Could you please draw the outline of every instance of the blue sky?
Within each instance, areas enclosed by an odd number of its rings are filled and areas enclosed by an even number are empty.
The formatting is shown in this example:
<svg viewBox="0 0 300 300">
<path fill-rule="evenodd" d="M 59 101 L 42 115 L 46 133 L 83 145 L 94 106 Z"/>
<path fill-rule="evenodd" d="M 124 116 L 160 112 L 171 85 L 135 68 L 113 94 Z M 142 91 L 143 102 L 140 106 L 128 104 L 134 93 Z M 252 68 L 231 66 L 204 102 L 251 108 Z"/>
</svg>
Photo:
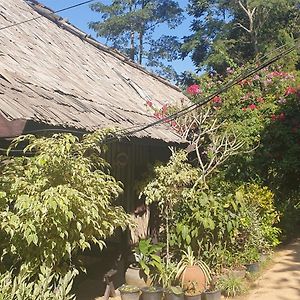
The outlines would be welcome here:
<svg viewBox="0 0 300 300">
<path fill-rule="evenodd" d="M 89 7 L 89 5 L 84 5 L 61 13 L 61 16 L 69 20 L 73 24 L 85 32 L 90 33 L 95 39 L 96 37 L 95 32 L 88 28 L 88 22 L 100 20 L 100 15 L 92 11 Z M 187 16 L 183 23 L 175 29 L 171 31 L 166 28 L 162 26 L 156 30 L 155 35 L 168 34 L 176 35 L 181 38 L 182 37 L 190 34 L 189 29 L 190 22 L 190 18 Z M 56 11 L 57 10 L 83 2 L 83 0 L 40 0 L 40 2 L 52 9 Z M 172 64 L 175 69 L 178 73 L 185 71 L 194 71 L 194 67 L 189 57 L 184 60 L 174 61 Z M 187 6 L 188 0 L 179 0 L 179 5 L 183 8 Z M 96 38 L 102 43 L 106 42 L 100 38 Z M 103 3 L 106 3 L 110 1 L 104 0 Z"/>
</svg>

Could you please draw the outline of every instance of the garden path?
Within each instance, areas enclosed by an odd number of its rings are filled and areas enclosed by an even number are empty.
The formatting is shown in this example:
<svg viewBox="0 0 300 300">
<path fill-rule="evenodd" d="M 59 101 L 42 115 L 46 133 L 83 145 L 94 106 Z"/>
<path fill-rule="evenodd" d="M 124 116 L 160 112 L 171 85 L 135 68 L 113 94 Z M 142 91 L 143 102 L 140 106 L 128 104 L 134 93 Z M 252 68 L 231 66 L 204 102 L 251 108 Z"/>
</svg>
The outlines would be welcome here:
<svg viewBox="0 0 300 300">
<path fill-rule="evenodd" d="M 248 293 L 243 299 L 246 300 L 299 300 L 300 298 L 300 237 L 298 239 L 279 250 L 274 257 L 274 263 L 271 268 L 266 271 L 255 283 L 255 288 Z"/>
</svg>

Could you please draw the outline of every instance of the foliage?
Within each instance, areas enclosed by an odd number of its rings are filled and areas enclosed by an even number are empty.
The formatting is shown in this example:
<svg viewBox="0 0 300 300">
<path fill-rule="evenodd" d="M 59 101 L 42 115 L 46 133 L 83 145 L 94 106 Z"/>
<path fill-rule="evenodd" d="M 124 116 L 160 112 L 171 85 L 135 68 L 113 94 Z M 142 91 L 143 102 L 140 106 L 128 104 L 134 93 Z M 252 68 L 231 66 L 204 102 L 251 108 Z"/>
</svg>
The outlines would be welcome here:
<svg viewBox="0 0 300 300">
<path fill-rule="evenodd" d="M 159 61 L 162 59 L 169 62 L 178 58 L 180 46 L 178 39 L 174 36 L 164 35 L 155 40 L 153 33 L 158 26 L 165 25 L 172 29 L 179 25 L 182 20 L 182 10 L 176 1 L 170 0 L 156 1 L 158 0 L 123 0 L 121 1 L 110 1 L 108 5 L 98 2 L 91 5 L 92 10 L 101 14 L 102 21 L 90 22 L 89 27 L 96 31 L 97 35 L 105 37 L 109 45 L 128 55 L 133 61 L 137 61 L 141 64 L 146 58 L 146 65 L 155 69 L 172 74 L 171 66 L 166 67 Z"/>
<path fill-rule="evenodd" d="M 90 247 L 91 243 L 96 243 L 102 248 L 105 244 L 104 240 L 113 233 L 116 228 L 121 227 L 125 228 L 130 221 L 122 207 L 114 206 L 115 200 L 121 191 L 120 184 L 108 173 L 108 164 L 100 156 L 102 152 L 101 142 L 107 137 L 107 132 L 97 132 L 91 135 L 87 135 L 81 140 L 70 134 L 56 134 L 49 138 L 30 135 L 19 137 L 13 142 L 11 148 L 25 145 L 23 157 L 5 157 L 1 158 L 2 170 L 2 175 L 0 179 L 0 210 L 1 252 L 2 262 L 9 267 L 13 264 L 25 263 L 35 270 L 41 265 L 55 267 L 56 271 L 71 265 L 72 255 L 79 249 L 83 250 Z"/>
<path fill-rule="evenodd" d="M 122 285 L 119 289 L 120 292 L 123 293 L 138 293 L 140 292 L 140 288 L 136 287 L 137 286 L 127 285 Z"/>
<path fill-rule="evenodd" d="M 184 38 L 185 42 L 182 48 L 183 54 L 185 56 L 191 53 L 194 64 L 200 68 L 204 67 L 208 69 L 212 69 L 219 73 L 225 74 L 227 67 L 240 66 L 245 63 L 254 58 L 259 54 L 263 54 L 285 43 L 293 44 L 293 38 L 298 37 L 300 16 L 299 9 L 299 4 L 297 0 L 273 0 L 269 1 L 259 0 L 228 1 L 224 0 L 216 0 L 212 1 L 204 0 L 189 0 L 188 12 L 193 18 L 191 25 L 192 34 Z M 299 58 L 294 54 L 283 63 L 295 65 L 299 62 Z"/>
<path fill-rule="evenodd" d="M 181 278 L 180 277 L 186 268 L 190 266 L 199 266 L 205 276 L 206 280 L 206 282 L 210 282 L 211 280 L 211 273 L 210 269 L 207 264 L 203 261 L 198 259 L 195 257 L 191 247 L 189 247 L 188 246 L 187 251 L 182 251 L 182 255 L 181 259 L 178 264 L 177 269 L 177 278 Z"/>
<path fill-rule="evenodd" d="M 143 191 L 142 194 L 146 196 L 146 203 L 149 204 L 157 201 L 159 208 L 161 217 L 165 220 L 165 229 L 167 252 L 167 264 L 170 260 L 169 247 L 169 224 L 173 219 L 177 206 L 189 191 L 189 189 L 193 184 L 197 178 L 198 170 L 191 168 L 191 165 L 187 161 L 187 153 L 183 151 L 180 151 L 176 153 L 174 151 L 169 161 L 165 166 L 161 165 L 154 168 L 154 178 L 148 182 Z"/>
<path fill-rule="evenodd" d="M 280 230 L 273 227 L 274 223 L 278 222 L 278 214 L 275 210 L 273 202 L 273 195 L 267 188 L 256 185 L 246 185 L 238 188 L 235 193 L 223 194 L 196 190 L 190 197 L 183 201 L 177 212 L 175 217 L 177 221 L 171 236 L 171 245 L 176 248 L 184 249 L 189 246 L 205 261 L 212 267 L 217 270 L 224 266 L 240 264 L 245 260 L 248 259 L 249 249 L 256 249 L 256 251 L 267 251 L 272 247 L 278 244 L 278 237 Z M 255 189 L 260 194 L 260 198 L 256 198 Z M 247 186 L 250 190 L 249 193 L 244 192 Z M 243 259 L 241 256 L 244 253 Z"/>
<path fill-rule="evenodd" d="M 164 245 L 161 243 L 156 244 L 152 244 L 150 239 L 145 239 L 147 240 L 140 240 L 138 245 L 135 249 L 135 257 L 141 268 L 147 277 L 152 277 L 152 278 L 158 273 L 161 271 L 163 263 L 161 258 L 159 255 L 159 253 L 162 249 Z"/>
<path fill-rule="evenodd" d="M 12 272 L 8 271 L 0 275 L 0 300 L 43 300 L 45 299 L 50 300 L 71 300 L 76 298 L 70 294 L 72 286 L 73 279 L 77 273 L 73 271 L 70 271 L 63 276 L 54 275 L 50 269 L 41 267 L 39 275 L 37 279 L 33 281 L 29 274 L 28 270 L 21 268 L 21 272 L 16 275 Z"/>
<path fill-rule="evenodd" d="M 243 185 L 237 192 L 237 197 L 242 197 L 248 204 L 250 209 L 257 212 L 256 220 L 260 220 L 261 223 L 259 225 L 263 240 L 265 239 L 270 248 L 278 245 L 280 241 L 279 240 L 280 229 L 273 226 L 275 224 L 279 222 L 279 215 L 275 208 L 274 201 L 274 194 L 266 186 L 262 187 L 256 184 L 249 184 L 247 185 Z M 258 236 L 254 234 L 253 239 L 258 239 Z M 252 230 L 253 232 L 253 225 Z"/>
<path fill-rule="evenodd" d="M 245 282 L 242 278 L 228 274 L 229 275 L 222 276 L 218 281 L 217 285 L 220 290 L 227 296 L 232 297 L 245 293 L 247 289 Z"/>
</svg>

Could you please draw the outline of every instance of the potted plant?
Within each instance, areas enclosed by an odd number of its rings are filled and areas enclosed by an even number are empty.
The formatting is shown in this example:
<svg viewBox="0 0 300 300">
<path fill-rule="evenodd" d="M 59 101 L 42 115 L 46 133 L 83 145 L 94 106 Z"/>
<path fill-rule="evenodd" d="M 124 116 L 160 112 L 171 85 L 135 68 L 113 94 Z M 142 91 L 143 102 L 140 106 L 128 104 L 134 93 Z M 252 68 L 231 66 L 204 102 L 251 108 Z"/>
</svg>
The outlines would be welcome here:
<svg viewBox="0 0 300 300">
<path fill-rule="evenodd" d="M 151 286 L 149 287 L 145 287 L 141 288 L 142 294 L 142 300 L 162 300 L 163 294 L 163 289 L 164 288 L 155 286 Z"/>
<path fill-rule="evenodd" d="M 199 288 L 199 285 L 197 281 L 189 281 L 184 284 L 184 296 L 185 300 L 201 300 L 201 295 L 203 291 L 203 287 L 201 285 Z"/>
<path fill-rule="evenodd" d="M 165 300 L 184 300 L 184 290 L 179 286 L 171 286 L 165 289 Z"/>
<path fill-rule="evenodd" d="M 158 275 L 156 279 L 158 283 L 162 285 L 164 289 L 165 297 L 166 300 L 184 300 L 184 293 L 183 289 L 179 286 L 178 285 L 178 280 L 176 280 L 177 268 L 177 264 L 173 262 L 169 261 L 169 262 L 170 263 L 161 265 L 161 266 L 157 265 L 158 267 Z"/>
<path fill-rule="evenodd" d="M 183 255 L 178 265 L 177 278 L 179 278 L 183 287 L 192 283 L 196 284 L 198 290 L 204 291 L 207 284 L 211 279 L 210 270 L 206 263 L 200 260 L 196 259 L 191 248 L 192 247 L 188 247 L 187 251 L 183 251 Z"/>
<path fill-rule="evenodd" d="M 140 288 L 136 286 L 128 285 L 124 285 L 119 288 L 119 289 L 121 297 L 122 300 L 139 300 L 140 294 Z"/>
<path fill-rule="evenodd" d="M 151 284 L 151 274 L 157 266 L 157 264 L 162 264 L 160 256 L 156 254 L 163 249 L 163 243 L 156 244 L 152 244 L 150 239 L 145 240 L 140 240 L 139 244 L 134 250 L 135 262 L 129 265 L 128 269 L 126 270 L 125 277 L 125 282 L 130 285 L 135 285 L 139 287 L 143 287 Z"/>
<path fill-rule="evenodd" d="M 202 294 L 201 296 L 201 300 L 220 300 L 221 298 L 221 291 L 218 286 L 217 283 L 217 281 L 214 277 L 209 283 L 206 289 Z"/>
<path fill-rule="evenodd" d="M 218 282 L 218 286 L 221 290 L 224 295 L 230 297 L 234 297 L 243 293 L 246 291 L 246 287 L 244 279 L 238 277 L 232 276 L 229 274 L 228 274 L 221 277 Z"/>
<path fill-rule="evenodd" d="M 259 261 L 260 255 L 257 249 L 253 247 L 247 249 L 246 250 L 243 254 L 245 261 L 245 263 L 246 271 L 250 273 L 255 273 L 259 271 L 260 266 Z"/>
</svg>

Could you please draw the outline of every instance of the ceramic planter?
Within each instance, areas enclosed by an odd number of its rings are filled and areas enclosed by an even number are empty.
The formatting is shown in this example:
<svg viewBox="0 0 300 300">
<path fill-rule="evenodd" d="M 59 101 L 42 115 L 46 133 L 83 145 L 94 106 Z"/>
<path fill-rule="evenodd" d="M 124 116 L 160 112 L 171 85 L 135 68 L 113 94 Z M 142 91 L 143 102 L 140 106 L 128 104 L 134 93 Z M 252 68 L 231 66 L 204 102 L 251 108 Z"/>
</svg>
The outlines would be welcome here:
<svg viewBox="0 0 300 300">
<path fill-rule="evenodd" d="M 201 300 L 220 300 L 221 298 L 221 291 L 219 290 L 215 290 L 217 291 L 207 291 L 202 293 Z"/>
<path fill-rule="evenodd" d="M 163 294 L 163 289 L 159 287 L 143 287 L 142 289 L 141 287 L 142 295 L 142 300 L 162 300 Z"/>
<path fill-rule="evenodd" d="M 187 285 L 191 282 L 197 283 L 197 288 L 198 288 L 200 292 L 204 290 L 206 285 L 206 277 L 203 271 L 199 266 L 195 265 L 194 266 L 190 266 L 186 267 L 181 276 L 181 280 L 182 286 L 189 286 Z"/>
<path fill-rule="evenodd" d="M 122 300 L 139 300 L 140 294 L 140 289 L 138 287 L 132 286 L 124 286 L 120 288 L 119 289 L 121 297 Z"/>
<path fill-rule="evenodd" d="M 144 287 L 148 285 L 147 283 L 146 276 L 140 268 L 133 265 L 130 265 L 126 271 L 125 276 L 125 281 L 127 285 L 130 285 L 140 287 Z"/>
<path fill-rule="evenodd" d="M 259 264 L 258 262 L 254 262 L 254 263 L 247 264 L 245 265 L 246 269 L 247 272 L 252 273 L 257 273 L 259 270 Z"/>
<path fill-rule="evenodd" d="M 191 295 L 186 295 L 185 293 L 184 298 L 186 300 L 201 300 L 201 294 Z"/>
<path fill-rule="evenodd" d="M 184 295 L 183 291 L 182 293 L 175 293 L 171 291 L 167 290 L 166 292 L 165 290 L 165 300 L 184 300 Z"/>
</svg>

